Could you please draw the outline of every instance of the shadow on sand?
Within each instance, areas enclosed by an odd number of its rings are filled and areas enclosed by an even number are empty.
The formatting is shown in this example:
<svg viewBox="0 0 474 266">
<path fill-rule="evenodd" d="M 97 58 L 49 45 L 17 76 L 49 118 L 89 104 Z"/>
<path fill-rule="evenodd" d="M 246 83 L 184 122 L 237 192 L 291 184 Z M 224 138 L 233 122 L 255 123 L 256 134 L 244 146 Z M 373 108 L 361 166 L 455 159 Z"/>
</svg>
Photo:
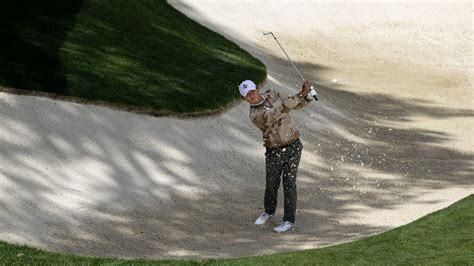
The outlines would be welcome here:
<svg viewBox="0 0 474 266">
<path fill-rule="evenodd" d="M 319 88 L 320 101 L 302 110 L 292 112 L 292 116 L 301 132 L 304 149 L 298 177 L 298 199 L 297 226 L 292 234 L 277 235 L 269 233 L 277 218 L 266 228 L 255 227 L 252 222 L 262 209 L 264 184 L 264 154 L 259 132 L 248 119 L 248 106 L 244 103 L 218 116 L 193 119 L 158 118 L 114 111 L 94 106 L 65 103 L 31 97 L 0 94 L 0 239 L 14 242 L 27 243 L 47 249 L 81 254 L 123 257 L 199 258 L 206 257 L 233 257 L 266 254 L 332 244 L 384 231 L 390 227 L 350 221 L 352 217 L 364 214 L 354 205 L 383 210 L 395 208 L 406 202 L 417 202 L 419 192 L 446 188 L 472 186 L 472 156 L 441 145 L 453 137 L 437 129 L 427 130 L 402 126 L 415 116 L 422 115 L 436 119 L 473 118 L 473 110 L 430 106 L 416 100 L 400 99 L 380 94 L 356 94 L 343 89 L 318 86 L 321 81 L 317 76 L 308 76 Z M 325 66 L 296 62 L 307 73 L 317 73 Z M 267 86 L 285 92 L 297 92 L 269 81 Z M 287 61 L 273 58 L 275 65 L 286 66 Z M 281 218 L 281 188 L 277 216 Z M 389 126 L 396 122 L 399 126 Z"/>
</svg>

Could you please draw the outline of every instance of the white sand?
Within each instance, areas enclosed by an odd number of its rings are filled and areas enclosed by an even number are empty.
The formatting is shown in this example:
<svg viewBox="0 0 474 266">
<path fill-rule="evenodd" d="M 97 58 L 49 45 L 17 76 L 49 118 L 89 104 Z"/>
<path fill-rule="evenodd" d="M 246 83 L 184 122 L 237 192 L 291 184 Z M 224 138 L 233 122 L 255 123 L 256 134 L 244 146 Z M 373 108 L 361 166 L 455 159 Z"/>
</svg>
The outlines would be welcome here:
<svg viewBox="0 0 474 266">
<path fill-rule="evenodd" d="M 193 19 L 233 40 L 267 65 L 269 77 L 266 85 L 283 93 L 295 93 L 302 85 L 272 38 L 261 35 L 266 31 L 273 31 L 304 74 L 318 86 L 321 100 L 300 111 L 293 112 L 293 117 L 302 134 L 304 149 L 298 176 L 298 207 L 295 230 L 286 234 L 272 234 L 271 229 L 282 217 L 282 188 L 276 219 L 267 227 L 254 226 L 253 221 L 262 212 L 264 184 L 264 151 L 259 130 L 248 119 L 248 105 L 244 102 L 219 116 L 197 119 L 158 118 L 127 113 L 90 105 L 84 105 L 41 98 L 0 93 L 0 240 L 26 244 L 50 250 L 100 256 L 159 258 L 239 257 L 320 247 L 353 240 L 400 226 L 453 203 L 473 192 L 473 83 L 472 7 L 470 2 L 444 3 L 429 2 L 411 3 L 336 3 L 239 1 L 188 1 L 172 1 L 172 5 Z"/>
</svg>

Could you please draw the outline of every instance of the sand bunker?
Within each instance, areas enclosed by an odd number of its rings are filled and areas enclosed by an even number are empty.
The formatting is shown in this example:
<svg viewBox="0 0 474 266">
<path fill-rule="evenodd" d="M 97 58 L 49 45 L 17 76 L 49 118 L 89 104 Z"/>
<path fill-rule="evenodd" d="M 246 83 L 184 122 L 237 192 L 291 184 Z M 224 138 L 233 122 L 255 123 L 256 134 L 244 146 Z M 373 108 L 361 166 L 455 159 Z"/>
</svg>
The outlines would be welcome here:
<svg viewBox="0 0 474 266">
<path fill-rule="evenodd" d="M 319 87 L 320 101 L 291 115 L 301 132 L 304 147 L 298 178 L 298 205 L 295 230 L 287 234 L 272 234 L 271 229 L 282 217 L 282 189 L 276 217 L 268 227 L 253 226 L 253 221 L 262 212 L 264 183 L 264 153 L 260 133 L 248 119 L 248 105 L 244 102 L 219 116 L 195 119 L 158 118 L 117 111 L 101 107 L 56 101 L 49 99 L 0 93 L 0 240 L 26 244 L 50 250 L 100 256 L 159 258 L 239 257 L 321 247 L 364 237 L 405 224 L 473 193 L 473 144 L 472 45 L 472 16 L 470 3 L 277 3 L 273 1 L 211 2 L 210 1 L 172 1 L 172 5 L 190 17 L 237 43 L 267 65 L 269 77 L 265 86 L 289 94 L 295 93 L 302 84 L 272 39 L 261 34 L 266 31 L 273 31 L 302 72 Z"/>
</svg>

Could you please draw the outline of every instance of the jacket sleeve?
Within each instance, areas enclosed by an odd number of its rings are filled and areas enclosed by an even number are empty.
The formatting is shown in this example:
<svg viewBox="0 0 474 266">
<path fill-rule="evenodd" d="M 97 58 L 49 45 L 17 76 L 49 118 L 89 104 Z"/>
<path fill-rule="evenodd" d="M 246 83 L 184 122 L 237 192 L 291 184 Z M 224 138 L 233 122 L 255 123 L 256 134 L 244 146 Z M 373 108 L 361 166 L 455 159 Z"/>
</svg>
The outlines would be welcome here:
<svg viewBox="0 0 474 266">
<path fill-rule="evenodd" d="M 307 97 L 302 96 L 300 93 L 298 93 L 292 96 L 287 96 L 287 99 L 283 99 L 282 98 L 284 107 L 285 107 L 289 110 L 296 110 L 302 108 L 306 106 L 311 102 L 305 98 Z"/>
</svg>

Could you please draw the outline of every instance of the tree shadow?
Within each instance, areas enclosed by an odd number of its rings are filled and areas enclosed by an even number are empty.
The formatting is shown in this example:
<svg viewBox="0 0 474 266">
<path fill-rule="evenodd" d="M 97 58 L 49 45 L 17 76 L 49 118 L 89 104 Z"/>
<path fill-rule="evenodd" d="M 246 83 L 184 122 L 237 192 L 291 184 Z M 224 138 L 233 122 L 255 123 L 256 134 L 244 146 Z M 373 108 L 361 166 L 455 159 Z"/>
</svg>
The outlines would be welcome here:
<svg viewBox="0 0 474 266">
<path fill-rule="evenodd" d="M 0 47 L 0 85 L 22 89 L 35 90 L 58 93 L 68 95 L 65 73 L 62 68 L 58 53 L 60 48 L 65 40 L 70 29 L 74 28 L 75 16 L 83 6 L 83 0 L 66 1 L 50 0 L 37 1 L 29 0 L 19 0 L 17 1 L 3 1 L 0 5 L 0 12 L 2 23 L 0 33 L 3 37 Z"/>
<path fill-rule="evenodd" d="M 223 114 L 213 117 L 192 119 L 158 118 L 115 111 L 94 106 L 57 102 L 47 99 L 1 94 L 0 109 L 2 119 L 0 143 L 2 183 L 1 188 L 0 239 L 18 243 L 26 243 L 46 249 L 79 254 L 121 257 L 167 258 L 237 257 L 311 248 L 347 241 L 387 230 L 390 226 L 350 220 L 364 213 L 361 207 L 375 212 L 395 209 L 408 202 L 421 201 L 421 192 L 452 187 L 472 187 L 472 155 L 437 145 L 449 140 L 450 136 L 442 131 L 388 126 L 392 122 L 404 123 L 419 114 L 446 119 L 453 117 L 473 117 L 472 110 L 428 106 L 413 100 L 402 100 L 379 94 L 357 94 L 341 89 L 336 90 L 318 85 L 317 77 L 312 76 L 319 89 L 321 101 L 298 111 L 292 111 L 292 116 L 301 132 L 304 149 L 298 176 L 298 199 L 297 226 L 292 234 L 280 235 L 269 233 L 282 215 L 282 193 L 280 189 L 277 218 L 264 228 L 252 224 L 262 209 L 264 182 L 264 149 L 261 145 L 260 133 L 248 119 L 248 104 L 242 103 Z M 269 79 L 265 86 L 287 94 L 297 90 L 282 87 Z M 325 67 L 297 62 L 309 73 Z"/>
</svg>

